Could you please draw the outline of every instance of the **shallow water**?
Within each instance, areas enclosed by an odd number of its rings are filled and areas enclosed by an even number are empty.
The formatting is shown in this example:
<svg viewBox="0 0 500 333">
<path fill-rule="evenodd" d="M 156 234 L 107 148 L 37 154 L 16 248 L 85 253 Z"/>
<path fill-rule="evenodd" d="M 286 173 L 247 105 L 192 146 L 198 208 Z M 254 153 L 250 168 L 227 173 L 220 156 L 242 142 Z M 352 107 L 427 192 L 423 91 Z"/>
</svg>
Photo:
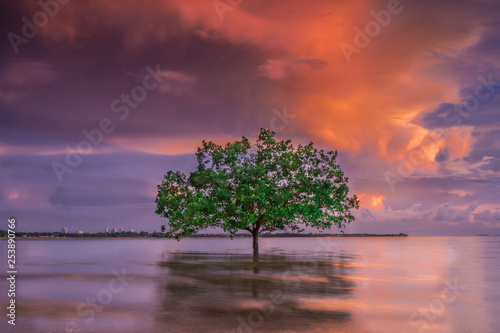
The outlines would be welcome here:
<svg viewBox="0 0 500 333">
<path fill-rule="evenodd" d="M 399 238 L 265 238 L 260 240 L 261 255 L 257 261 L 251 256 L 251 239 L 185 239 L 180 242 L 166 239 L 19 240 L 17 246 L 16 327 L 8 325 L 5 313 L 0 324 L 0 332 L 333 332 L 394 332 L 401 333 L 424 332 L 483 333 L 498 332 L 500 303 L 500 237 L 406 237 Z M 6 259 L 0 262 L 0 301 L 7 305 Z M 6 240 L 0 240 L 1 253 L 7 253 Z"/>
</svg>

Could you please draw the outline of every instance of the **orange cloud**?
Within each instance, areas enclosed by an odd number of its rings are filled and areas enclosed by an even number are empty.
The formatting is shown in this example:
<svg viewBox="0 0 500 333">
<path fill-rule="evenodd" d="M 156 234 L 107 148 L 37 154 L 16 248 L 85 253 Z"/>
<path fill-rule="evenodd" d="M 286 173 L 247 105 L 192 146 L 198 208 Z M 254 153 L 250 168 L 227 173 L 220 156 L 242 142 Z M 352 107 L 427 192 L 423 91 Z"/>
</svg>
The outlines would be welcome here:
<svg viewBox="0 0 500 333">
<path fill-rule="evenodd" d="M 358 196 L 360 200 L 360 206 L 364 208 L 367 208 L 373 210 L 377 210 L 383 208 L 384 208 L 384 202 L 386 198 L 386 196 L 381 194 L 373 193 L 362 193 L 358 195 Z"/>
<path fill-rule="evenodd" d="M 128 138 L 110 137 L 107 143 L 113 146 L 127 149 L 131 149 L 148 153 L 170 155 L 193 153 L 197 150 L 198 147 L 202 146 L 202 140 L 207 138 L 201 136 L 199 137 L 186 137 L 181 138 L 177 137 L 171 138 L 165 138 L 159 141 L 157 137 L 135 138 Z M 241 138 L 225 137 L 224 136 L 216 137 L 211 136 L 207 141 L 212 141 L 217 144 L 224 145 L 228 142 L 231 142 L 237 140 L 241 140 Z"/>
<path fill-rule="evenodd" d="M 462 127 L 452 128 L 447 131 L 445 140 L 448 151 L 448 160 L 452 161 L 464 158 L 464 157 L 468 156 L 472 148 L 472 146 L 475 140 L 472 135 L 473 131 L 473 127 L 469 126 L 460 126 Z"/>
<path fill-rule="evenodd" d="M 19 198 L 19 194 L 15 192 L 13 192 L 9 194 L 8 197 L 11 200 L 15 200 Z"/>
<path fill-rule="evenodd" d="M 285 2 L 245 1 L 223 13 L 223 21 L 211 1 L 200 0 L 183 2 L 175 1 L 146 1 L 139 4 L 130 0 L 117 2 L 90 1 L 85 4 L 87 15 L 81 16 L 79 3 L 66 7 L 40 32 L 48 43 L 67 43 L 77 48 L 89 32 L 103 26 L 111 31 L 121 31 L 116 42 L 134 49 L 152 41 L 161 42 L 178 35 L 192 32 L 203 38 L 256 47 L 268 57 L 266 61 L 255 67 L 255 75 L 281 81 L 284 93 L 269 102 L 289 105 L 296 117 L 288 130 L 306 135 L 335 149 L 358 152 L 365 148 L 393 163 L 409 152 L 408 148 L 424 138 L 423 128 L 411 122 L 420 112 L 430 109 L 443 102 L 458 102 L 459 90 L 453 70 L 443 65 L 443 58 L 452 58 L 476 42 L 481 34 L 481 25 L 476 16 L 470 17 L 470 5 L 464 4 L 451 8 L 448 3 L 430 2 L 424 6 L 417 3 L 401 2 L 402 9 L 378 35 L 371 37 L 368 45 L 352 56 L 352 62 L 348 63 L 340 47 L 341 43 L 354 44 L 355 28 L 365 29 L 367 23 L 374 20 L 370 10 L 380 11 L 387 8 L 388 1 L 347 1 Z M 433 161 L 440 150 L 446 144 L 451 159 L 463 158 L 470 150 L 470 145 L 463 140 L 460 132 L 450 131 L 446 137 L 447 142 L 428 146 L 429 161 Z M 307 61 L 318 61 L 322 66 L 307 65 Z M 426 25 L 420 21 L 425 11 Z M 175 18 L 169 21 L 163 16 Z M 143 22 L 146 16 L 151 22 Z M 451 11 L 453 15 L 442 15 Z"/>
</svg>

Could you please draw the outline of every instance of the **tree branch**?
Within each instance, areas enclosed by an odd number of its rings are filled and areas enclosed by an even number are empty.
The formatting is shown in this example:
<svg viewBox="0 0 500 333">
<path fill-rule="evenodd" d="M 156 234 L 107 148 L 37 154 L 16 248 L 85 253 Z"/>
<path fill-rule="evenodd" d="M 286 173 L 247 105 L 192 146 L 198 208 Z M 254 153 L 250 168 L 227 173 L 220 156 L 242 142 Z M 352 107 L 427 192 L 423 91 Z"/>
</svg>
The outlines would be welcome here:
<svg viewBox="0 0 500 333">
<path fill-rule="evenodd" d="M 266 227 L 265 227 L 259 231 L 259 234 L 263 232 L 270 231 L 268 232 L 272 232 L 277 230 L 279 229 L 272 227 L 268 226 Z"/>
</svg>

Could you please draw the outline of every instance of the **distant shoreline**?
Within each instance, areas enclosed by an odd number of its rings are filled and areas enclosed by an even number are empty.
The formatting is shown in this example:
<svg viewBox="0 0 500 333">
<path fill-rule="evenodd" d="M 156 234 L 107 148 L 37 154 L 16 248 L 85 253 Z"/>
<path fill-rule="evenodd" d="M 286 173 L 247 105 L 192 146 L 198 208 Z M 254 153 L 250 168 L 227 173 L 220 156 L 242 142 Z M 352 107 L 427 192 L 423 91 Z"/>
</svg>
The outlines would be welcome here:
<svg viewBox="0 0 500 333">
<path fill-rule="evenodd" d="M 171 237 L 166 237 L 161 233 L 141 234 L 132 235 L 129 233 L 115 233 L 106 235 L 100 234 L 91 234 L 87 233 L 81 234 L 64 234 L 56 233 L 52 234 L 48 233 L 40 233 L 38 236 L 37 233 L 29 234 L 22 233 L 18 234 L 16 233 L 16 240 L 23 239 L 149 239 L 153 238 L 160 239 L 175 239 Z M 401 233 L 397 234 L 311 234 L 313 233 L 305 234 L 280 233 L 278 234 L 263 234 L 259 237 L 266 238 L 296 238 L 341 237 L 408 237 L 408 234 Z M 230 238 L 229 235 L 219 234 L 199 234 L 186 237 L 184 238 Z M 235 234 L 232 238 L 251 238 L 252 234 Z M 7 239 L 7 237 L 0 237 L 0 239 Z"/>
<path fill-rule="evenodd" d="M 284 238 L 284 237 L 288 238 L 292 237 L 292 238 L 325 237 L 407 237 L 408 235 L 403 233 L 395 234 L 311 234 L 313 233 L 305 234 L 279 233 L 281 234 L 263 234 L 258 237 L 265 238 Z M 207 235 L 202 234 L 198 235 L 193 235 L 188 238 L 200 238 L 223 237 L 229 237 L 222 235 Z M 233 238 L 250 238 L 253 236 L 250 234 L 238 234 L 233 236 Z"/>
<path fill-rule="evenodd" d="M 159 236 L 137 236 L 133 237 L 127 236 L 93 236 L 77 235 L 71 234 L 71 236 L 22 236 L 20 237 L 16 235 L 16 240 L 48 240 L 46 239 L 58 240 L 77 239 L 75 240 L 92 239 L 176 239 L 171 237 Z M 390 237 L 408 237 L 408 235 L 403 233 L 399 234 L 287 234 L 259 235 L 263 238 L 316 238 L 335 237 L 340 238 L 344 237 L 359 238 Z M 206 235 L 197 235 L 186 237 L 184 238 L 229 238 L 229 235 L 211 234 Z M 489 235 L 484 234 L 480 235 L 466 235 L 463 237 L 500 237 L 500 235 Z M 251 238 L 253 235 L 240 234 L 232 236 L 234 238 Z M 0 237 L 0 240 L 9 239 L 6 237 Z M 438 237 L 456 237 L 454 236 L 435 236 Z"/>
</svg>

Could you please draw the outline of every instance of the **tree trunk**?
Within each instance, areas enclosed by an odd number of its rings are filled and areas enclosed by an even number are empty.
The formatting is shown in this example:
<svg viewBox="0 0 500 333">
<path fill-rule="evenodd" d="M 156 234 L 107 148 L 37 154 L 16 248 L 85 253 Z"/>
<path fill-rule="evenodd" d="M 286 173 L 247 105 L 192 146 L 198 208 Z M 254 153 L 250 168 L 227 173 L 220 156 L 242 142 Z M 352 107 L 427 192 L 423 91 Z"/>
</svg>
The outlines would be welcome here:
<svg viewBox="0 0 500 333">
<path fill-rule="evenodd" d="M 259 252 L 258 243 L 258 231 L 256 230 L 252 233 L 253 237 L 253 253 L 254 257 L 258 257 Z"/>
<path fill-rule="evenodd" d="M 256 230 L 253 234 L 252 232 L 253 238 L 253 272 L 254 274 L 258 274 L 259 272 L 259 258 L 258 239 L 258 235 L 259 235 L 257 231 Z M 254 297 L 256 297 L 256 293 L 254 290 Z"/>
</svg>

